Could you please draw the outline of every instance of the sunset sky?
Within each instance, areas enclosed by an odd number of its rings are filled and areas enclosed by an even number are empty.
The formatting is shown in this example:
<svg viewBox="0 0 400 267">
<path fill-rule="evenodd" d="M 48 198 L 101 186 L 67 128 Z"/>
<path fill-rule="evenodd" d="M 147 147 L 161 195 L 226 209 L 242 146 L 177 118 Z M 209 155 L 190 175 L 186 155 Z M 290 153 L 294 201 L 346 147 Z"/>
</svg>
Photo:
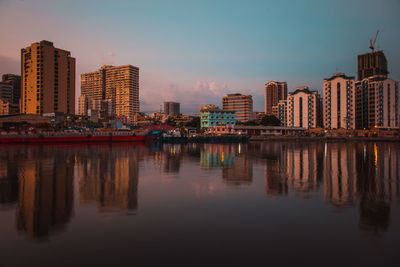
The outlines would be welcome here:
<svg viewBox="0 0 400 267">
<path fill-rule="evenodd" d="M 140 93 L 141 111 L 147 112 L 159 110 L 161 102 L 170 100 L 181 102 L 182 112 L 198 112 L 198 107 L 209 103 L 221 106 L 222 96 L 228 93 L 252 94 L 255 102 L 255 111 L 264 111 L 264 84 L 271 80 L 288 81 L 289 92 L 300 86 L 306 85 L 321 91 L 323 78 L 329 77 L 335 72 L 344 72 L 348 75 L 356 75 L 357 54 L 369 52 L 369 39 L 375 37 L 376 29 L 380 30 L 376 45 L 376 49 L 383 49 L 388 60 L 389 76 L 400 81 L 400 0 L 320 1 L 266 1 L 204 0 L 200 1 L 144 0 L 140 1 L 122 0 L 107 1 L 103 0 L 90 1 L 76 0 L 0 0 L 0 73 L 20 73 L 20 49 L 40 40 L 51 40 L 56 47 L 70 51 L 76 59 L 77 97 L 80 91 L 80 73 L 95 71 L 105 64 L 121 65 L 130 64 L 140 67 Z"/>
</svg>

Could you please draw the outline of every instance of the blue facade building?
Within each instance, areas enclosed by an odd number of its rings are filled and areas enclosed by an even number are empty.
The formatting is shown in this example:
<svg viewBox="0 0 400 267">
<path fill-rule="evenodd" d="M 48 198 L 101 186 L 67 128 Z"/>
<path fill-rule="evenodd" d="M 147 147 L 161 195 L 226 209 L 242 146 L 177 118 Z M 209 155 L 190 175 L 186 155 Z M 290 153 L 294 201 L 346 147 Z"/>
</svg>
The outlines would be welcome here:
<svg viewBox="0 0 400 267">
<path fill-rule="evenodd" d="M 220 109 L 216 106 L 212 105 L 208 105 L 206 106 L 201 108 L 200 111 L 201 129 L 205 128 L 217 126 L 223 126 L 225 125 L 230 126 L 234 126 L 236 123 L 236 119 L 235 112 L 231 111 L 225 111 Z"/>
</svg>

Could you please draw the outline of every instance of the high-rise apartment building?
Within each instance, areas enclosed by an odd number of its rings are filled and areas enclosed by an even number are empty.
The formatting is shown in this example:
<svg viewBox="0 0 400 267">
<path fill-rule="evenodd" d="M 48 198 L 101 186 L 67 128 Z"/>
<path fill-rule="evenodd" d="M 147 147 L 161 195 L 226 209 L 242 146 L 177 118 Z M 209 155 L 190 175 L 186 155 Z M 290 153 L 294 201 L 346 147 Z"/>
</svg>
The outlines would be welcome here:
<svg viewBox="0 0 400 267">
<path fill-rule="evenodd" d="M 15 114 L 19 113 L 19 99 L 16 99 L 17 103 L 14 103 L 15 91 L 15 87 L 12 82 L 8 82 L 4 80 L 4 74 L 3 76 L 3 80 L 0 84 L 0 115 L 6 115 Z"/>
<path fill-rule="evenodd" d="M 373 127 L 392 128 L 399 128 L 400 124 L 399 86 L 398 82 L 386 77 L 386 75 L 376 75 L 356 82 L 356 105 L 357 111 L 356 122 L 357 128 L 364 129 L 368 129 Z"/>
<path fill-rule="evenodd" d="M 273 115 L 273 106 L 276 106 L 280 100 L 286 100 L 287 98 L 287 83 L 285 82 L 271 81 L 265 84 L 265 114 L 269 115 Z"/>
<path fill-rule="evenodd" d="M 369 77 L 377 75 L 386 75 L 389 73 L 387 69 L 387 61 L 383 51 L 375 51 L 377 52 L 365 53 L 367 54 L 358 55 L 358 80 L 362 80 Z"/>
<path fill-rule="evenodd" d="M 228 94 L 227 96 L 223 97 L 223 110 L 235 112 L 236 116 L 236 120 L 242 122 L 246 122 L 253 119 L 253 103 L 252 96 L 250 95 L 243 95 L 236 93 L 238 94 Z"/>
<path fill-rule="evenodd" d="M 0 82 L 0 99 L 4 101 L 6 101 L 11 103 L 13 98 L 12 97 L 13 86 L 10 84 L 2 82 Z"/>
<path fill-rule="evenodd" d="M 277 118 L 278 118 L 280 122 L 280 126 L 287 126 L 287 100 L 280 100 L 277 105 L 273 106 L 273 115 Z"/>
<path fill-rule="evenodd" d="M 87 116 L 89 107 L 90 107 L 90 98 L 88 96 L 81 94 L 78 99 L 78 114 L 83 116 Z"/>
<path fill-rule="evenodd" d="M 304 86 L 305 87 L 300 87 L 292 93 L 289 94 L 287 101 L 287 127 L 300 127 L 308 129 L 309 128 L 316 128 L 321 126 L 321 98 L 317 91 L 310 91 L 308 87 Z"/>
<path fill-rule="evenodd" d="M 324 113 L 323 117 L 324 121 L 324 127 L 327 129 L 337 129 L 341 128 L 348 129 L 356 129 L 356 114 L 355 83 L 354 77 L 347 76 L 343 73 L 336 73 L 331 77 L 323 80 L 324 106 Z"/>
<path fill-rule="evenodd" d="M 108 106 L 112 109 L 112 115 L 114 116 L 127 118 L 128 120 L 133 119 L 134 115 L 139 112 L 139 68 L 131 65 L 126 65 L 122 66 L 102 66 L 97 72 L 86 73 L 81 75 L 81 94 L 87 96 L 94 101 L 99 103 L 106 102 L 110 104 Z"/>
<path fill-rule="evenodd" d="M 164 102 L 164 113 L 168 114 L 169 116 L 173 116 L 181 114 L 180 113 L 180 103 L 174 102 Z"/>
<path fill-rule="evenodd" d="M 21 50 L 21 69 L 22 81 L 21 88 L 22 100 L 21 105 L 22 113 L 33 114 L 38 114 L 59 112 L 63 112 L 67 114 L 75 114 L 75 58 L 71 57 L 71 52 L 54 47 L 52 42 L 46 41 L 41 41 L 33 44 L 28 47 Z"/>
<path fill-rule="evenodd" d="M 19 106 L 19 103 L 21 95 L 21 77 L 20 75 L 12 74 L 4 74 L 2 77 L 2 83 L 4 84 L 8 84 L 12 86 L 10 103 L 11 102 L 13 104 L 18 104 Z"/>
</svg>

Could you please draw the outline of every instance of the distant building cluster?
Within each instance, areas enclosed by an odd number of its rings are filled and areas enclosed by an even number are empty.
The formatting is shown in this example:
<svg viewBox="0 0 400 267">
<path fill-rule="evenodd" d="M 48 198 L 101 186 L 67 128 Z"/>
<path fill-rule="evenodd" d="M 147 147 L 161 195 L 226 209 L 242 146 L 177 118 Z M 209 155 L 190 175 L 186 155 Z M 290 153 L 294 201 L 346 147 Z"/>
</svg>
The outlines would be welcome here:
<svg viewBox="0 0 400 267">
<path fill-rule="evenodd" d="M 323 97 L 318 92 L 305 86 L 296 88 L 293 92 L 289 92 L 286 81 L 270 81 L 265 84 L 265 109 L 263 113 L 253 111 L 253 96 L 238 93 L 228 94 L 222 98 L 222 108 L 208 105 L 200 109 L 201 128 L 223 128 L 227 130 L 237 123 L 244 124 L 262 120 L 266 116 L 274 116 L 279 120 L 280 126 L 308 129 L 316 128 L 335 129 L 366 129 L 375 128 L 398 129 L 400 124 L 399 83 L 388 77 L 387 61 L 383 51 L 374 51 L 359 55 L 357 63 L 357 79 L 339 72 L 323 80 Z M 4 74 L 0 83 L 0 116 L 20 113 L 54 117 L 56 114 L 75 115 L 75 60 L 69 51 L 54 47 L 52 42 L 43 40 L 21 49 L 21 76 L 13 74 Z M 169 120 L 184 121 L 191 118 L 181 114 L 181 103 L 169 101 L 163 103 L 163 110 L 153 113 L 151 117 L 140 112 L 139 99 L 139 68 L 131 65 L 115 66 L 104 65 L 97 71 L 81 74 L 81 94 L 78 98 L 78 115 L 94 122 L 118 122 L 131 125 L 142 125 L 154 123 L 165 123 Z"/>
<path fill-rule="evenodd" d="M 309 128 L 342 129 L 399 128 L 400 124 L 399 83 L 388 77 L 387 62 L 383 51 L 375 51 L 358 56 L 358 80 L 343 73 L 336 73 L 331 77 L 323 80 L 323 101 L 317 91 L 310 91 L 308 87 L 300 87 L 286 97 L 284 88 L 286 83 L 271 81 L 265 85 L 265 111 L 267 115 L 271 113 L 280 120 L 281 126 Z"/>
</svg>

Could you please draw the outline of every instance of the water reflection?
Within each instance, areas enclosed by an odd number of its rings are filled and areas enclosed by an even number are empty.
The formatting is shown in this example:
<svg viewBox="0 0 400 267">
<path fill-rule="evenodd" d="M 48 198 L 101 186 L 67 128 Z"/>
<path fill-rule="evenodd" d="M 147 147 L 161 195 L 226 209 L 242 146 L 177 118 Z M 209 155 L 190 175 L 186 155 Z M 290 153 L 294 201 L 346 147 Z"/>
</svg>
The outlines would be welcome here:
<svg viewBox="0 0 400 267">
<path fill-rule="evenodd" d="M 336 207 L 359 206 L 359 225 L 361 229 L 377 233 L 386 230 L 390 223 L 390 214 L 391 204 L 399 201 L 400 189 L 400 176 L 399 172 L 400 160 L 400 149 L 389 143 L 376 144 L 370 143 L 309 143 L 305 144 L 285 143 L 281 144 L 267 143 L 250 144 L 254 155 L 260 155 L 257 160 L 264 158 L 266 194 L 270 197 L 286 195 L 291 189 L 300 197 L 310 197 L 309 192 L 318 191 L 323 181 L 323 188 L 324 200 Z"/>
<path fill-rule="evenodd" d="M 73 157 L 60 151 L 51 151 L 54 153 L 39 153 L 33 158 L 27 159 L 18 167 L 19 192 L 19 196 L 17 212 L 17 227 L 19 231 L 25 233 L 32 238 L 48 235 L 50 232 L 54 233 L 64 229 L 71 217 L 73 204 Z M 40 149 L 36 152 L 47 152 Z"/>
<path fill-rule="evenodd" d="M 253 177 L 253 161 L 249 160 L 248 156 L 245 150 L 241 144 L 205 144 L 201 147 L 200 154 L 200 167 L 206 169 L 217 168 L 221 168 L 222 172 L 222 178 L 225 183 L 232 185 L 251 184 Z"/>
<path fill-rule="evenodd" d="M 97 147 L 89 147 L 84 154 L 78 154 L 76 166 L 77 172 L 77 176 L 79 180 L 79 197 L 82 204 L 93 202 L 97 204 L 101 212 L 119 210 L 133 210 L 137 208 L 138 204 L 138 191 L 139 169 L 140 147 L 135 147 L 135 149 L 131 149 L 120 147 L 116 149 L 105 147 L 102 150 Z"/>
<path fill-rule="evenodd" d="M 12 151 L 4 150 L 0 155 L 0 208 L 7 208 L 17 203 L 18 199 L 18 185 L 17 168 L 13 162 L 20 159 L 18 154 Z"/>
<path fill-rule="evenodd" d="M 149 169 L 159 169 L 158 178 L 171 174 L 178 176 L 186 167 L 193 176 L 173 181 L 190 186 L 189 180 L 194 181 L 195 187 L 194 191 L 198 194 L 204 186 L 216 196 L 218 188 L 229 186 L 252 188 L 258 186 L 257 179 L 261 179 L 267 198 L 287 197 L 293 195 L 297 198 L 318 201 L 323 200 L 334 209 L 357 208 L 359 215 L 358 225 L 360 229 L 375 233 L 386 231 L 390 226 L 391 206 L 399 201 L 400 187 L 400 149 L 397 144 L 383 143 L 326 143 L 312 142 L 304 143 L 282 142 L 271 143 L 229 144 L 190 144 L 186 145 L 166 144 L 150 148 L 143 145 L 128 146 L 124 145 L 17 146 L 2 149 L 0 155 L 0 208 L 16 209 L 16 226 L 19 232 L 33 238 L 45 237 L 65 230 L 74 213 L 74 207 L 89 206 L 100 212 L 135 213 L 139 208 L 139 175 Z M 198 182 L 200 174 L 217 173 L 216 179 L 205 185 Z M 149 163 L 144 166 L 141 162 Z"/>
</svg>

